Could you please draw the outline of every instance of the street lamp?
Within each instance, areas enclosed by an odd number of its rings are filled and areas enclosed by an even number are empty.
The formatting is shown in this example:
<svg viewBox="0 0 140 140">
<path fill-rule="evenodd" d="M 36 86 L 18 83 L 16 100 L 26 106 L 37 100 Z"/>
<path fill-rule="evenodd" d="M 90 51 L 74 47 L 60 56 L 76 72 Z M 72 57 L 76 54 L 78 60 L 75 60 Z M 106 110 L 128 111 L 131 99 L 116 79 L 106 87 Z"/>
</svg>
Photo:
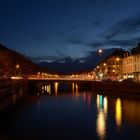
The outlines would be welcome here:
<svg viewBox="0 0 140 140">
<path fill-rule="evenodd" d="M 19 72 L 20 66 L 19 64 L 16 64 L 15 69 L 16 69 L 16 73 L 19 77 L 20 75 L 20 70 Z"/>
<path fill-rule="evenodd" d="M 102 49 L 99 49 L 98 53 L 99 52 L 100 55 L 103 51 L 102 50 Z"/>
<path fill-rule="evenodd" d="M 116 58 L 116 61 L 119 61 L 120 59 L 121 58 Z"/>
<path fill-rule="evenodd" d="M 16 67 L 16 69 L 19 69 L 19 64 L 17 64 Z"/>
</svg>

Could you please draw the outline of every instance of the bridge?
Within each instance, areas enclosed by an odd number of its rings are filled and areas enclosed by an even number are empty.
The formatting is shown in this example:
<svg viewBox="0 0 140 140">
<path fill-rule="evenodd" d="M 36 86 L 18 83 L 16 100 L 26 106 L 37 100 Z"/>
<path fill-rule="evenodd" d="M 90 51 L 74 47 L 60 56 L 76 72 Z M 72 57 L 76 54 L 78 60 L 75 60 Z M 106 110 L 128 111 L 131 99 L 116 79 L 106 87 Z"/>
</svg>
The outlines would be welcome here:
<svg viewBox="0 0 140 140">
<path fill-rule="evenodd" d="M 44 74 L 34 74 L 26 76 L 26 78 L 23 76 L 12 76 L 11 79 L 16 80 L 24 79 L 29 80 L 42 80 L 46 81 L 44 80 L 49 81 L 94 81 L 95 79 L 95 74 L 91 73 L 92 74 L 81 74 L 77 75 L 79 74 L 73 75 L 75 74 L 71 75 L 60 75 L 52 74 L 48 74 L 42 73 Z"/>
</svg>

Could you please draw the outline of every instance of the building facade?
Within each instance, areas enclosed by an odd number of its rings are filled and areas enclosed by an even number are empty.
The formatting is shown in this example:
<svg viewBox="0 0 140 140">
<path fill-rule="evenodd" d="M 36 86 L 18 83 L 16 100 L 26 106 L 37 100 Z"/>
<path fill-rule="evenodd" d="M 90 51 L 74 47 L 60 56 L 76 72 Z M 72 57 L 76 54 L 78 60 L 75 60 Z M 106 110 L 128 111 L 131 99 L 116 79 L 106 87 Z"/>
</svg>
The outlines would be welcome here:
<svg viewBox="0 0 140 140">
<path fill-rule="evenodd" d="M 113 80 L 120 79 L 122 76 L 122 58 L 118 56 L 111 56 L 109 57 L 100 63 L 96 68 L 96 72 L 97 76 L 101 79 L 109 79 Z"/>
<path fill-rule="evenodd" d="M 123 68 L 122 66 L 123 72 L 123 78 L 125 79 L 129 78 L 133 78 L 138 81 L 140 81 L 140 54 L 135 54 L 133 55 L 133 54 L 127 57 L 123 58 L 123 66 L 122 64 Z"/>
</svg>

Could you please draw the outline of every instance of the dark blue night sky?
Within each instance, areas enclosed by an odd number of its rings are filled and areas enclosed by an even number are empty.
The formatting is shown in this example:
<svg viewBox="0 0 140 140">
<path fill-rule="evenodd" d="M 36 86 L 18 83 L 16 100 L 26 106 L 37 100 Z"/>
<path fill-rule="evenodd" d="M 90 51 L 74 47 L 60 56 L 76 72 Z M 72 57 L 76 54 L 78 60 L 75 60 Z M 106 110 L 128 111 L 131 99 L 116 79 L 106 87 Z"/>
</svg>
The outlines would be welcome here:
<svg viewBox="0 0 140 140">
<path fill-rule="evenodd" d="M 99 49 L 109 48 L 113 48 L 115 47 L 128 49 L 134 47 L 140 40 L 140 0 L 0 0 L 0 42 L 9 48 L 13 49 L 21 53 L 31 57 L 32 59 L 41 60 L 51 61 L 56 60 L 63 61 L 64 58 L 69 57 L 73 59 L 79 58 L 81 60 L 87 57 L 90 53 Z"/>
</svg>

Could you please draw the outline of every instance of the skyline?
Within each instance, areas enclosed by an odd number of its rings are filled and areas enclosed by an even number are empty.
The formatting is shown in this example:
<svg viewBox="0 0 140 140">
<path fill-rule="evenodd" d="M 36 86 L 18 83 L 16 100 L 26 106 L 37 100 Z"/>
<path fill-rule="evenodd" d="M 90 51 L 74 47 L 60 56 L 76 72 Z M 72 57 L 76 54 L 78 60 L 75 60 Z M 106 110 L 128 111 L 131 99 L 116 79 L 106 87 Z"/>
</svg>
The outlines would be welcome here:
<svg viewBox="0 0 140 140">
<path fill-rule="evenodd" d="M 78 59 L 84 61 L 91 55 L 93 51 L 100 49 L 115 48 L 121 48 L 128 49 L 132 48 L 137 45 L 140 39 L 140 11 L 139 7 L 140 1 L 138 0 L 124 0 L 123 2 L 120 0 L 117 1 L 113 0 L 52 0 L 19 0 L 21 1 L 16 0 L 10 1 L 11 0 L 1 1 L 0 10 L 0 17 L 2 20 L 0 23 L 0 42 L 9 48 L 21 53 L 29 57 L 33 60 L 39 61 L 41 60 L 50 62 L 55 61 L 63 62 L 68 57 L 72 59 Z"/>
</svg>

